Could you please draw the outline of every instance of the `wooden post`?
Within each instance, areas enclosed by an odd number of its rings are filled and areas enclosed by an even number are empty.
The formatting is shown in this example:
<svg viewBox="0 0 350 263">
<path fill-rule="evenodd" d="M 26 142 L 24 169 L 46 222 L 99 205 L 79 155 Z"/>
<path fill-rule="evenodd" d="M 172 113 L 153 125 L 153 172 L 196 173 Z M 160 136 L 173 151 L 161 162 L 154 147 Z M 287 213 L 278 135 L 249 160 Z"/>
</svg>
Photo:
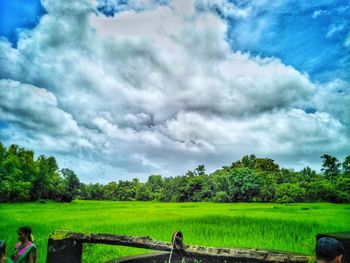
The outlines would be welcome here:
<svg viewBox="0 0 350 263">
<path fill-rule="evenodd" d="M 82 242 L 73 238 L 60 235 L 56 232 L 50 236 L 48 240 L 48 249 L 46 262 L 49 263 L 82 263 Z"/>
</svg>

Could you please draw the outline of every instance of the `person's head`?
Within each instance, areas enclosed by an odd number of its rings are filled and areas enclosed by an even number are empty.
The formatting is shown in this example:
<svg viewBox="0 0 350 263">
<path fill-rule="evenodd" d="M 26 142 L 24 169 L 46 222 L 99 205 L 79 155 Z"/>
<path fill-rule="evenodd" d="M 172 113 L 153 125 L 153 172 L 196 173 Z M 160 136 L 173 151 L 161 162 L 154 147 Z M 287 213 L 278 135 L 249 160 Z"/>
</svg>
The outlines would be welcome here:
<svg viewBox="0 0 350 263">
<path fill-rule="evenodd" d="M 0 260 L 2 256 L 3 257 L 6 253 L 6 245 L 5 241 L 1 240 L 0 241 Z"/>
<path fill-rule="evenodd" d="M 18 233 L 18 239 L 22 242 L 29 241 L 33 241 L 32 238 L 32 231 L 30 227 L 28 226 L 23 226 L 25 227 L 20 227 L 18 230 L 17 235 Z"/>
<path fill-rule="evenodd" d="M 341 263 L 343 258 L 344 252 L 344 247 L 340 242 L 333 238 L 325 237 L 324 237 L 317 240 L 316 249 L 316 255 L 317 263 Z"/>
</svg>

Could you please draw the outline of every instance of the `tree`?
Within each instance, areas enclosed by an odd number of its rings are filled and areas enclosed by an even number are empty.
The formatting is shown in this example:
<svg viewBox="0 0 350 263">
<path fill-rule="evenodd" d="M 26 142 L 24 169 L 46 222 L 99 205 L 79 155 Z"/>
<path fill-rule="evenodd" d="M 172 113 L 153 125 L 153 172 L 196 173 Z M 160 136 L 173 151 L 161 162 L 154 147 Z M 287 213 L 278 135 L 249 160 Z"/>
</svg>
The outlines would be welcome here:
<svg viewBox="0 0 350 263">
<path fill-rule="evenodd" d="M 47 157 L 43 155 L 38 157 L 37 163 L 39 171 L 35 178 L 33 179 L 31 193 L 32 199 L 37 200 L 43 198 L 48 199 L 52 199 L 56 194 L 56 189 L 57 183 L 60 179 L 59 175 L 57 172 L 58 166 L 54 157 Z"/>
<path fill-rule="evenodd" d="M 259 192 L 256 199 L 257 201 L 270 202 L 275 201 L 275 192 L 277 181 L 279 177 L 280 173 L 274 173 L 262 171 L 256 171 L 255 174 L 259 181 Z"/>
<path fill-rule="evenodd" d="M 10 180 L 10 192 L 9 197 L 8 197 L 10 201 L 22 201 L 29 200 L 30 196 L 29 194 L 31 186 L 31 183 L 29 182 L 17 181 L 12 180 L 11 182 Z"/>
<path fill-rule="evenodd" d="M 204 165 L 199 165 L 198 167 L 194 169 L 194 174 L 197 175 L 203 175 L 207 174 L 205 172 L 206 170 Z"/>
<path fill-rule="evenodd" d="M 18 156 L 20 163 L 20 168 L 22 171 L 22 178 L 24 181 L 31 182 L 37 175 L 39 171 L 39 168 L 37 164 L 34 159 L 34 152 L 32 151 L 26 150 L 22 148 L 18 148 Z"/>
<path fill-rule="evenodd" d="M 159 196 L 159 200 L 165 202 L 176 201 L 176 197 L 175 196 L 177 193 L 176 189 L 172 186 L 174 186 L 174 178 L 170 177 L 166 178 L 164 178 L 164 184 L 162 188 Z"/>
<path fill-rule="evenodd" d="M 22 148 L 15 144 L 11 145 L 6 149 L 0 141 L 0 201 L 13 201 L 36 200 L 43 198 L 54 200 L 61 200 L 63 195 L 68 194 L 73 195 L 76 193 L 74 185 L 73 181 L 78 180 L 73 171 L 67 170 L 63 172 L 65 178 L 61 178 L 58 172 L 58 166 L 54 157 L 47 157 L 43 155 L 39 156 L 35 161 L 33 151 Z M 67 181 L 67 190 L 64 185 Z"/>
<path fill-rule="evenodd" d="M 259 170 L 271 172 L 275 172 L 279 171 L 279 165 L 274 163 L 274 160 L 273 160 L 269 158 L 256 158 L 255 162 L 255 166 L 254 168 Z"/>
<path fill-rule="evenodd" d="M 102 185 L 98 183 L 94 184 L 89 184 L 85 185 L 84 190 L 86 193 L 86 199 L 93 200 L 101 200 L 105 199 L 103 185 Z"/>
<path fill-rule="evenodd" d="M 133 179 L 133 181 L 127 181 L 119 180 L 118 184 L 117 195 L 117 200 L 126 201 L 130 201 L 135 199 L 136 187 L 138 183 L 139 183 L 137 179 Z"/>
<path fill-rule="evenodd" d="M 337 178 L 337 182 L 332 182 L 329 180 L 322 177 L 321 176 L 320 180 L 315 181 L 310 183 L 309 190 L 308 188 L 307 194 L 310 200 L 317 201 L 324 200 L 322 201 L 335 202 L 337 203 L 342 202 L 348 202 L 350 201 L 350 197 L 348 192 L 346 192 L 349 188 L 348 184 L 349 182 L 346 178 L 343 182 L 342 179 L 344 178 Z"/>
<path fill-rule="evenodd" d="M 188 193 L 189 176 L 178 176 L 174 178 L 172 186 L 174 190 L 172 195 L 173 197 L 171 201 L 182 202 L 190 201 L 189 200 L 189 191 Z"/>
<path fill-rule="evenodd" d="M 135 195 L 135 199 L 141 201 L 148 201 L 152 199 L 152 196 L 150 190 L 147 186 L 146 184 L 141 183 L 137 185 Z"/>
<path fill-rule="evenodd" d="M 300 172 L 302 176 L 302 179 L 309 182 L 312 181 L 317 180 L 317 176 L 316 171 L 312 170 L 308 165 L 307 167 L 303 168 L 304 169 Z"/>
<path fill-rule="evenodd" d="M 213 188 L 211 184 L 211 182 L 206 174 L 201 173 L 200 175 L 195 176 L 188 179 L 186 191 L 187 193 L 188 201 L 192 201 L 196 202 L 208 200 L 212 197 L 213 193 Z"/>
<path fill-rule="evenodd" d="M 350 175 L 350 155 L 348 156 L 347 156 L 342 164 L 343 173 L 346 175 Z"/>
<path fill-rule="evenodd" d="M 161 175 L 150 175 L 147 180 L 146 185 L 150 191 L 151 195 L 153 200 L 159 200 L 162 189 L 164 186 L 164 181 Z"/>
<path fill-rule="evenodd" d="M 253 175 L 252 169 L 242 168 L 240 169 L 235 169 L 231 171 L 226 177 L 227 192 L 230 199 L 230 201 L 252 201 L 254 196 L 258 195 L 259 189 L 259 182 L 257 177 Z"/>
<path fill-rule="evenodd" d="M 278 185 L 277 184 L 276 190 L 276 194 L 275 199 L 276 197 L 276 202 L 286 203 L 290 203 L 299 202 L 303 200 L 305 196 L 305 189 L 301 188 L 298 184 L 292 183 L 286 183 Z"/>
<path fill-rule="evenodd" d="M 350 202 L 350 177 L 340 176 L 342 177 L 338 177 L 336 183 L 336 187 L 337 191 L 341 191 L 342 192 L 349 197 L 347 198 Z"/>
<path fill-rule="evenodd" d="M 299 174 L 292 169 L 281 168 L 280 170 L 276 175 L 278 179 L 278 183 L 297 183 L 299 180 L 298 176 Z"/>
<path fill-rule="evenodd" d="M 1 181 L 0 182 L 0 202 L 5 202 L 10 200 L 10 196 L 11 188 L 10 184 L 7 180 L 3 180 Z"/>
<path fill-rule="evenodd" d="M 337 158 L 334 157 L 327 154 L 324 154 L 324 155 L 320 157 L 323 159 L 323 162 L 321 171 L 323 171 L 326 178 L 332 181 L 334 181 L 340 172 L 340 167 L 341 165 L 337 159 Z"/>
<path fill-rule="evenodd" d="M 63 178 L 64 191 L 62 194 L 62 201 L 65 201 L 70 202 L 78 195 L 80 186 L 80 182 L 78 178 L 75 173 L 71 170 L 67 168 L 64 168 L 60 170 L 60 173 Z"/>
<path fill-rule="evenodd" d="M 173 202 L 184 202 L 189 200 L 188 193 L 188 183 L 189 177 L 187 176 L 177 176 L 175 177 L 165 178 L 164 181 L 164 186 L 160 195 L 160 201 Z"/>
<path fill-rule="evenodd" d="M 2 179 L 3 181 L 3 179 L 5 175 L 3 169 L 3 163 L 6 157 L 6 151 L 7 151 L 6 149 L 0 141 L 0 184 Z"/>
<path fill-rule="evenodd" d="M 137 179 L 109 183 L 105 185 L 99 184 L 81 184 L 75 172 L 66 168 L 59 170 L 55 158 L 42 155 L 35 160 L 33 151 L 22 148 L 15 144 L 11 145 L 7 148 L 0 141 L 0 202 L 46 199 L 61 201 L 70 201 L 77 197 L 84 199 L 101 200 L 105 199 L 112 200 L 153 200 L 181 202 L 192 201 L 203 201 L 212 200 L 218 202 L 257 201 L 269 202 L 271 201 L 286 202 L 315 201 L 350 202 L 350 156 L 347 156 L 341 165 L 336 158 L 326 154 L 322 156 L 323 161 L 322 174 L 317 173 L 307 166 L 298 173 L 291 169 L 281 168 L 270 158 L 258 158 L 253 155 L 245 155 L 241 160 L 233 162 L 231 166 L 224 166 L 210 175 L 206 174 L 205 166 L 201 165 L 181 176 L 164 178 L 160 175 L 150 175 L 146 183 L 142 183 Z"/>
<path fill-rule="evenodd" d="M 3 178 L 1 179 L 8 180 L 12 180 L 16 181 L 21 180 L 21 176 L 23 173 L 21 169 L 20 168 L 20 163 L 18 157 L 14 154 L 8 154 L 2 164 L 2 168 Z"/>
<path fill-rule="evenodd" d="M 229 198 L 228 194 L 224 191 L 220 191 L 218 192 L 217 192 L 213 198 L 213 201 L 216 202 L 222 203 L 227 202 L 229 202 Z"/>
<path fill-rule="evenodd" d="M 109 200 L 119 200 L 117 199 L 118 195 L 118 184 L 116 182 L 112 181 L 113 182 L 110 182 L 106 185 L 104 187 L 104 197 Z"/>
<path fill-rule="evenodd" d="M 332 201 L 334 198 L 334 194 L 336 190 L 335 185 L 333 184 L 328 180 L 323 177 L 318 180 L 311 182 L 307 185 L 307 196 L 309 200 L 318 201 Z"/>
<path fill-rule="evenodd" d="M 242 166 L 246 168 L 249 168 L 253 169 L 255 167 L 256 163 L 256 156 L 253 154 L 249 155 L 251 156 L 246 155 L 242 158 L 241 162 Z"/>
</svg>

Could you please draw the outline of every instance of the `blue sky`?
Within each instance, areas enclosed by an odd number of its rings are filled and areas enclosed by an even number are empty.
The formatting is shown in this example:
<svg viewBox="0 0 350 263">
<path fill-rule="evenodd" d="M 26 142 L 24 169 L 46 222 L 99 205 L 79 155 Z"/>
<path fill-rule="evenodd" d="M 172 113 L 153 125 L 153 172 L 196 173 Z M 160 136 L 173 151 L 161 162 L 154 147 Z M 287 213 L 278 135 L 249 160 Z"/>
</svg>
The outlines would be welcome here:
<svg viewBox="0 0 350 263">
<path fill-rule="evenodd" d="M 307 72 L 314 79 L 318 81 L 328 81 L 336 76 L 349 80 L 350 76 L 349 70 L 350 66 L 350 61 L 349 48 L 344 47 L 344 42 L 350 28 L 350 8 L 349 1 L 340 0 L 336 1 L 320 1 L 309 3 L 307 1 L 303 4 L 299 1 L 285 1 L 288 3 L 282 8 L 275 9 L 273 8 L 257 12 L 251 22 L 231 20 L 231 29 L 228 37 L 234 39 L 231 46 L 247 51 L 264 56 L 274 56 L 280 58 L 284 63 L 292 65 L 298 69 Z M 256 41 L 250 39 L 249 35 L 255 32 L 255 28 L 261 20 L 266 20 L 267 24 L 263 28 L 261 35 Z M 240 36 L 248 34 L 240 39 L 235 38 L 236 33 Z"/>
<path fill-rule="evenodd" d="M 37 0 L 0 0 L 0 140 L 7 145 L 15 143 L 34 150 L 39 154 L 55 155 L 61 166 L 70 167 L 86 182 L 96 181 L 101 182 L 134 177 L 145 178 L 153 172 L 167 176 L 180 174 L 201 164 L 205 164 L 209 172 L 251 153 L 273 158 L 283 165 L 299 169 L 307 165 L 319 169 L 321 154 L 330 153 L 341 159 L 349 154 L 350 140 L 350 51 L 350 1 L 341 0 L 301 1 L 198 0 L 100 0 L 95 2 L 88 0 L 46 0 L 41 3 Z"/>
<path fill-rule="evenodd" d="M 12 44 L 16 45 L 18 37 L 18 31 L 25 29 L 30 29 L 36 26 L 40 18 L 45 12 L 41 4 L 40 0 L 12 0 L 10 1 L 6 0 L 0 0 L 0 35 L 8 39 Z"/>
</svg>

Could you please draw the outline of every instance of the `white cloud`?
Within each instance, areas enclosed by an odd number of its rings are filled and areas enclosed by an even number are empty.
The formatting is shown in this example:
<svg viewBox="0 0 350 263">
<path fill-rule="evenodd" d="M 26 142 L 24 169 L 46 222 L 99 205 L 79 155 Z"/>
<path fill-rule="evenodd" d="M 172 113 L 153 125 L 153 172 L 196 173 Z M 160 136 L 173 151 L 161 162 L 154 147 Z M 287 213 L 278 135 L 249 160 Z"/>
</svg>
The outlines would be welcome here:
<svg viewBox="0 0 350 263">
<path fill-rule="evenodd" d="M 330 38 L 337 34 L 341 32 L 345 29 L 345 24 L 332 24 L 330 27 L 330 28 L 326 35 L 326 38 Z"/>
<path fill-rule="evenodd" d="M 20 82 L 3 79 L 0 82 L 0 112 L 3 120 L 18 123 L 23 125 L 29 129 L 40 132 L 40 130 L 45 129 L 47 133 L 62 135 L 68 135 L 70 134 L 80 136 L 81 132 L 76 122 L 70 114 L 58 108 L 56 97 L 50 92 L 42 88 L 38 88 L 31 85 L 21 84 Z"/>
<path fill-rule="evenodd" d="M 208 10 L 212 11 L 217 12 L 222 16 L 226 18 L 244 18 L 249 17 L 252 11 L 252 7 L 253 6 L 249 5 L 248 6 L 243 8 L 236 5 L 232 2 L 225 0 L 196 0 L 195 5 L 197 9 L 198 10 L 207 12 Z"/>
<path fill-rule="evenodd" d="M 108 18 L 97 14 L 91 1 L 78 1 L 73 4 L 67 0 L 58 1 L 48 0 L 43 3 L 48 11 L 34 30 L 22 33 L 17 49 L 11 48 L 10 43 L 0 40 L 0 77 L 8 80 L 1 80 L 0 100 L 1 119 L 9 123 L 9 128 L 1 132 L 7 143 L 18 142 L 39 152 L 56 153 L 59 160 L 63 165 L 73 164 L 83 181 L 105 181 L 134 176 L 145 177 L 154 172 L 166 175 L 175 175 L 202 163 L 213 169 L 239 158 L 243 154 L 254 153 L 276 157 L 283 161 L 289 159 L 298 163 L 319 154 L 322 149 L 329 149 L 330 153 L 342 153 L 345 146 L 350 146 L 345 133 L 344 118 L 337 119 L 338 111 L 323 106 L 326 98 L 320 85 L 311 82 L 308 76 L 274 58 L 262 58 L 230 49 L 226 37 L 227 24 L 207 10 L 218 4 L 228 15 L 244 17 L 249 15 L 250 9 L 221 5 L 223 1 L 173 1 L 168 5 L 136 12 L 129 9 Z M 310 105 L 318 110 L 310 115 L 300 109 Z M 334 89 L 327 89 L 328 98 L 338 96 Z M 334 108 L 342 110 L 342 98 Z"/>
<path fill-rule="evenodd" d="M 337 79 L 325 84 L 319 85 L 318 89 L 315 95 L 312 100 L 313 106 L 321 111 L 327 112 L 331 114 L 341 121 L 341 122 L 349 126 L 350 122 L 350 83 L 338 79 Z M 350 130 L 347 131 L 350 132 Z"/>
<path fill-rule="evenodd" d="M 114 0 L 97 0 L 97 8 L 106 15 L 109 16 L 114 16 L 116 13 L 125 11 L 129 10 L 142 11 L 150 9 L 156 9 L 159 5 L 163 5 L 168 4 L 168 0 L 130 0 L 126 1 Z"/>
<path fill-rule="evenodd" d="M 315 10 L 312 16 L 312 18 L 316 18 L 326 14 L 329 13 L 325 10 L 319 9 L 321 10 Z"/>
</svg>

